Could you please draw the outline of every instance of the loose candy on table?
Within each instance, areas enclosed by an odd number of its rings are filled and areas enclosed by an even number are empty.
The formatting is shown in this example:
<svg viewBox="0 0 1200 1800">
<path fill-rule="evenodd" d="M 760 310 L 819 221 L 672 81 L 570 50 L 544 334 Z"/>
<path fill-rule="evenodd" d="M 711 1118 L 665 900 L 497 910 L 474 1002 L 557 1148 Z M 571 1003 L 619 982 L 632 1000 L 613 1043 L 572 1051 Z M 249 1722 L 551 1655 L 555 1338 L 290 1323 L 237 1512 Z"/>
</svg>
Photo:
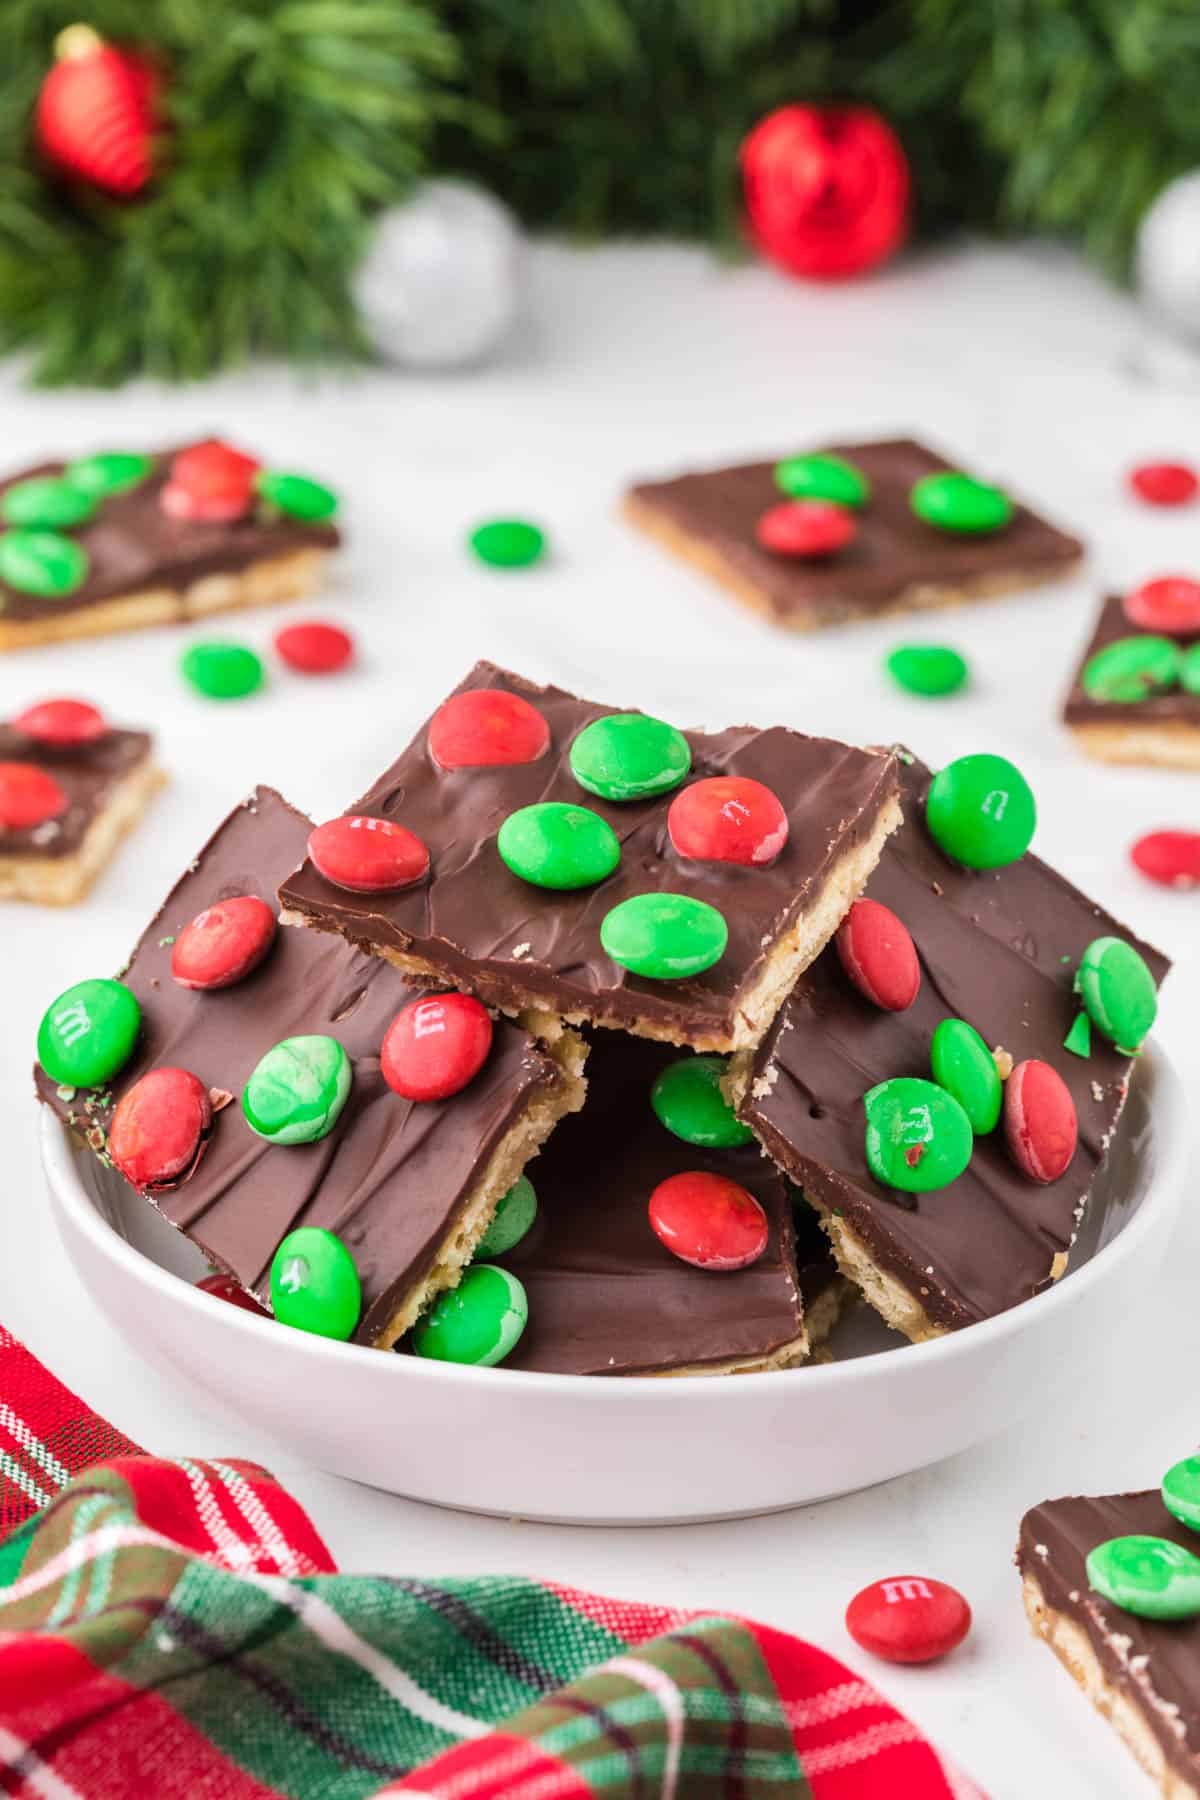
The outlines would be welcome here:
<svg viewBox="0 0 1200 1800">
<path fill-rule="evenodd" d="M 1149 634 L 1119 638 L 1088 659 L 1081 672 L 1080 683 L 1092 700 L 1121 704 L 1135 704 L 1176 685 L 1181 675 L 1182 652 L 1170 638 Z"/>
<path fill-rule="evenodd" d="M 371 816 L 347 815 L 316 827 L 307 840 L 308 854 L 319 874 L 330 883 L 354 892 L 387 892 L 405 888 L 424 878 L 430 867 L 429 849 L 419 837 L 394 822 Z"/>
<path fill-rule="evenodd" d="M 903 1664 L 927 1663 L 946 1655 L 960 1644 L 969 1632 L 973 1618 L 967 1600 L 952 1586 L 929 1577 L 898 1576 L 871 1583 L 852 1598 L 845 1616 L 846 1629 L 860 1647 L 886 1661 Z"/>
<path fill-rule="evenodd" d="M 430 1359 L 477 1366 L 496 1366 L 515 1349 L 528 1323 L 528 1301 L 522 1282 L 508 1271 L 489 1263 L 476 1263 L 469 1267 L 458 1287 L 442 1295 L 412 1332 L 412 1348 L 416 1355 Z"/>
<path fill-rule="evenodd" d="M 352 1068 L 344 1047 L 331 1036 L 312 1034 L 287 1038 L 274 1045 L 259 1061 L 243 1089 L 242 1108 L 249 1126 L 260 1136 L 278 1145 L 308 1144 L 324 1137 L 334 1128 L 349 1095 L 352 1083 Z"/>
<path fill-rule="evenodd" d="M 274 638 L 274 647 L 283 662 L 294 671 L 305 674 L 324 674 L 338 671 L 350 662 L 354 653 L 354 643 L 349 633 L 334 625 L 319 620 L 289 625 L 279 631 Z"/>
<path fill-rule="evenodd" d="M 278 1246 L 271 1264 L 270 1277 L 271 1304 L 276 1320 L 293 1328 L 337 1340 L 349 1340 L 357 1326 L 362 1310 L 361 1284 L 351 1253 L 335 1232 L 315 1227 L 302 1227 L 289 1233 Z"/>
<path fill-rule="evenodd" d="M 724 1272 L 740 1270 L 758 1261 L 766 1250 L 769 1237 L 768 1219 L 762 1205 L 748 1190 L 726 1176 L 704 1171 L 679 1172 L 660 1183 L 650 1195 L 648 1212 L 651 1228 L 664 1246 L 679 1260 L 701 1269 Z"/>
<path fill-rule="evenodd" d="M 699 780 L 682 789 L 671 802 L 666 825 L 675 853 L 693 860 L 721 862 L 763 868 L 776 860 L 787 843 L 789 828 L 787 814 L 777 795 L 764 784 L 749 777 L 719 776 Z"/>
<path fill-rule="evenodd" d="M 720 1086 L 729 1068 L 726 1059 L 715 1054 L 684 1055 L 662 1069 L 652 1085 L 650 1097 L 652 1107 L 661 1124 L 676 1137 L 689 1144 L 712 1149 L 726 1149 L 740 1147 L 753 1141 L 753 1131 L 739 1120 Z"/>
<path fill-rule="evenodd" d="M 331 489 L 304 475 L 273 469 L 260 469 L 254 477 L 254 486 L 261 499 L 287 516 L 303 523 L 314 524 L 327 522 L 335 516 L 339 507 L 338 497 Z"/>
<path fill-rule="evenodd" d="M 1004 866 L 1019 859 L 1028 849 L 1037 826 L 1036 800 L 1021 772 L 1005 758 L 989 754 L 973 754 L 952 761 L 933 777 L 926 803 L 926 822 L 931 835 L 948 857 L 970 868 L 987 869 Z"/>
<path fill-rule="evenodd" d="M 761 547 L 779 556 L 801 559 L 816 559 L 834 555 L 852 542 L 857 533 L 856 521 L 850 508 L 824 500 L 787 500 L 770 508 L 760 516 L 756 526 L 756 538 Z"/>
<path fill-rule="evenodd" d="M 905 645 L 895 648 L 886 658 L 887 671 L 903 690 L 926 697 L 941 697 L 950 695 L 962 689 L 968 680 L 968 665 L 960 653 L 948 646 L 928 645 Z"/>
<path fill-rule="evenodd" d="M 836 948 L 843 970 L 860 993 L 873 1004 L 886 1011 L 903 1011 L 915 1001 L 922 981 L 917 951 L 907 928 L 890 909 L 876 901 L 862 897 L 852 904 L 836 935 Z"/>
<path fill-rule="evenodd" d="M 0 516 L 7 525 L 55 531 L 66 530 L 83 525 L 95 516 L 98 499 L 83 488 L 62 477 L 35 477 L 14 483 L 0 495 Z"/>
<path fill-rule="evenodd" d="M 380 1049 L 381 1071 L 390 1089 L 414 1103 L 445 1100 L 465 1088 L 482 1069 L 492 1046 L 493 1024 L 485 1006 L 475 997 L 455 992 L 419 998 L 403 1007 L 389 1026 Z"/>
<path fill-rule="evenodd" d="M 543 716 L 526 698 L 504 689 L 475 688 L 453 696 L 440 706 L 429 724 L 428 745 L 432 759 L 442 770 L 528 764 L 539 759 L 550 745 L 550 730 Z"/>
<path fill-rule="evenodd" d="M 258 655 L 247 647 L 228 641 L 212 640 L 191 645 L 183 654 L 180 664 L 182 676 L 198 693 L 210 699 L 231 700 L 247 697 L 262 687 L 265 677 L 263 665 Z"/>
<path fill-rule="evenodd" d="M 1137 1534 L 1110 1539 L 1094 1547 L 1086 1556 L 1086 1574 L 1091 1589 L 1122 1610 L 1138 1616 L 1161 1621 L 1180 1620 L 1200 1615 L 1200 1556 L 1166 1538 Z"/>
<path fill-rule="evenodd" d="M 485 522 L 474 529 L 468 538 L 471 548 L 480 561 L 492 567 L 503 568 L 527 567 L 537 562 L 544 554 L 546 543 L 544 534 L 539 527 L 528 521 L 517 519 L 499 519 Z"/>
<path fill-rule="evenodd" d="M 72 748 L 95 742 L 109 734 L 110 726 L 102 712 L 90 703 L 70 698 L 54 698 L 32 704 L 16 715 L 11 722 L 13 728 L 36 742 L 58 748 Z"/>
<path fill-rule="evenodd" d="M 0 762 L 0 831 L 16 831 L 32 829 L 62 815 L 70 805 L 66 792 L 50 772 L 30 763 L 15 761 Z"/>
<path fill-rule="evenodd" d="M 935 1082 L 955 1098 L 965 1110 L 975 1136 L 986 1135 L 995 1129 L 1000 1117 L 1004 1095 L 1004 1086 L 993 1054 L 977 1030 L 961 1019 L 948 1018 L 941 1021 L 933 1033 L 930 1046 L 931 1067 Z"/>
<path fill-rule="evenodd" d="M 278 924 L 274 910 L 258 896 L 234 896 L 214 903 L 197 915 L 177 934 L 171 953 L 171 974 L 181 987 L 204 991 L 223 989 L 241 981 L 263 961 L 272 946 Z"/>
<path fill-rule="evenodd" d="M 866 477 L 847 460 L 830 454 L 810 454 L 785 458 L 776 464 L 773 472 L 776 486 L 792 500 L 820 500 L 851 508 L 863 507 L 870 498 L 870 484 Z"/>
<path fill-rule="evenodd" d="M 114 979 L 96 978 L 78 982 L 61 993 L 43 1015 L 37 1038 L 37 1058 L 48 1076 L 60 1085 L 91 1088 L 105 1084 L 128 1062 L 136 1043 L 141 1023 L 141 1007 L 130 989 Z"/>
<path fill-rule="evenodd" d="M 475 1250 L 475 1260 L 482 1262 L 504 1254 L 521 1242 L 532 1228 L 537 1216 L 537 1199 L 534 1186 L 527 1176 L 521 1175 L 500 1200 L 490 1222 Z"/>
<path fill-rule="evenodd" d="M 119 1100 L 110 1122 L 107 1148 L 114 1165 L 134 1186 L 143 1189 L 162 1189 L 176 1185 L 190 1174 L 201 1155 L 212 1128 L 213 1109 L 209 1091 L 193 1072 L 177 1067 L 157 1067 L 140 1078 Z"/>
<path fill-rule="evenodd" d="M 1093 940 L 1084 952 L 1076 978 L 1076 989 L 1091 1020 L 1117 1047 L 1127 1053 L 1136 1052 L 1156 1019 L 1158 1003 L 1154 978 L 1141 955 L 1122 939 L 1107 935 Z"/>
<path fill-rule="evenodd" d="M 498 854 L 512 873 L 532 885 L 554 890 L 572 890 L 593 885 L 609 877 L 620 864 L 620 842 L 608 822 L 590 808 L 561 802 L 539 802 L 512 812 L 502 823 L 497 838 Z"/>
<path fill-rule="evenodd" d="M 1046 1186 L 1064 1175 L 1075 1154 L 1078 1138 L 1078 1120 L 1074 1101 L 1063 1079 L 1051 1065 L 1039 1059 L 1027 1059 L 1017 1064 L 1005 1084 L 1004 1099 L 1005 1136 L 1012 1159 L 1029 1179 Z"/>
<path fill-rule="evenodd" d="M 1200 581 L 1181 575 L 1169 575 L 1150 580 L 1131 590 L 1123 599 L 1123 609 L 1130 622 L 1141 630 L 1169 635 L 1183 635 L 1200 632 Z"/>
<path fill-rule="evenodd" d="M 210 1296 L 221 1300 L 261 1318 L 268 1319 L 272 1316 L 249 1292 L 240 1285 L 231 1274 L 215 1273 L 200 1279 L 195 1285 L 198 1290 Z"/>
<path fill-rule="evenodd" d="M 146 454 L 125 452 L 104 452 L 74 460 L 66 466 L 64 473 L 66 479 L 78 488 L 101 499 L 131 490 L 148 477 L 153 467 L 153 459 Z"/>
<path fill-rule="evenodd" d="M 918 1194 L 946 1187 L 961 1175 L 969 1163 L 973 1146 L 973 1133 L 967 1113 L 957 1099 L 936 1084 L 919 1078 L 897 1077 L 879 1084 L 865 1094 L 866 1123 L 865 1152 L 870 1171 L 882 1185 Z"/>
<path fill-rule="evenodd" d="M 612 802 L 638 801 L 673 790 L 686 778 L 691 766 L 691 750 L 685 737 L 676 728 L 659 719 L 636 713 L 614 714 L 594 720 L 579 733 L 570 747 L 569 760 L 573 776 L 584 789 Z"/>
<path fill-rule="evenodd" d="M 1200 488 L 1200 479 L 1190 465 L 1177 462 L 1153 462 L 1139 465 L 1131 470 L 1128 478 L 1130 486 L 1138 498 L 1149 504 L 1162 507 L 1186 504 L 1192 501 Z"/>
<path fill-rule="evenodd" d="M 1131 860 L 1140 873 L 1159 885 L 1182 889 L 1190 889 L 1200 884 L 1200 832 L 1183 830 L 1162 830 L 1144 835 L 1135 842 L 1130 851 Z"/>
<path fill-rule="evenodd" d="M 720 960 L 728 943 L 728 929 L 721 912 L 706 902 L 687 896 L 665 893 L 648 893 L 631 897 L 610 910 L 601 922 L 600 936 L 603 949 L 611 959 L 634 974 L 651 979 L 684 979 L 700 974 Z"/>
<path fill-rule="evenodd" d="M 1012 502 L 1001 489 L 955 471 L 935 472 L 921 479 L 911 489 L 910 504 L 915 515 L 929 525 L 950 533 L 973 534 L 989 533 L 1002 529 L 1011 522 L 1014 512 Z"/>
<path fill-rule="evenodd" d="M 57 531 L 14 527 L 0 534 L 0 581 L 21 592 L 48 599 L 68 597 L 86 581 L 89 567 L 89 556 L 79 542 Z"/>
</svg>

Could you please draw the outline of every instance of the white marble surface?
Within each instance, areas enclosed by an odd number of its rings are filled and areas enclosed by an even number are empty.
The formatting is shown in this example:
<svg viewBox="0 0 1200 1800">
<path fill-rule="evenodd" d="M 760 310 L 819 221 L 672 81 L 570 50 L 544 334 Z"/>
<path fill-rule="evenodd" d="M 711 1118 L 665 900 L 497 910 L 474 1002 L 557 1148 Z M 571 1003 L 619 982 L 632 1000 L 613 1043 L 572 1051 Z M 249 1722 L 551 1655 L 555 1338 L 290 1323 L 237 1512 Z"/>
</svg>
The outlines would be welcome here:
<svg viewBox="0 0 1200 1800">
<path fill-rule="evenodd" d="M 1145 1484 L 1196 1443 L 1194 1270 L 1200 1229 L 1189 1216 L 1158 1291 L 1129 1294 L 1095 1378 L 1063 1408 L 966 1457 L 852 1499 L 750 1523 L 624 1533 L 503 1523 L 434 1511 L 314 1473 L 137 1363 L 65 1266 L 44 1205 L 27 1077 L 37 1019 L 48 1000 L 71 980 L 116 967 L 183 862 L 253 779 L 272 781 L 317 815 L 358 793 L 476 654 L 690 723 L 780 722 L 860 739 L 908 739 L 933 763 L 976 748 L 1006 752 L 1024 767 L 1041 801 L 1038 849 L 1178 959 L 1159 1036 L 1194 1080 L 1197 898 L 1149 889 L 1127 865 L 1127 844 L 1152 826 L 1200 824 L 1200 779 L 1083 763 L 1055 721 L 1060 696 L 1103 584 L 1200 564 L 1200 513 L 1150 514 L 1124 496 L 1121 471 L 1140 456 L 1200 453 L 1197 386 L 1139 375 L 1142 324 L 1132 306 L 1063 255 L 987 249 L 919 260 L 857 287 L 805 290 L 761 269 L 722 270 L 694 251 L 619 249 L 585 255 L 546 250 L 534 257 L 530 326 L 504 362 L 442 380 L 360 374 L 305 384 L 270 369 L 180 392 L 34 393 L 0 372 L 6 466 L 58 450 L 167 442 L 212 429 L 329 478 L 345 492 L 350 544 L 328 612 L 354 624 L 364 648 L 359 671 L 323 685 L 276 673 L 267 695 L 220 711 L 182 689 L 174 668 L 183 639 L 161 632 L 9 657 L 0 664 L 0 715 L 44 693 L 77 691 L 158 730 L 173 786 L 83 910 L 61 914 L 5 911 L 0 1117 L 10 1157 L 0 1197 L 0 1315 L 52 1368 L 137 1440 L 160 1451 L 261 1456 L 294 1486 L 346 1568 L 443 1573 L 519 1569 L 636 1597 L 745 1611 L 812 1637 L 864 1668 L 840 1623 L 845 1602 L 864 1581 L 895 1572 L 931 1572 L 961 1586 L 977 1611 L 973 1638 L 942 1668 L 868 1671 L 999 1799 L 1112 1800 L 1150 1790 L 1045 1651 L 1026 1636 L 1010 1554 L 1021 1510 L 1050 1494 Z M 617 522 L 613 504 L 628 477 L 841 438 L 913 430 L 1020 489 L 1093 541 L 1091 569 L 1072 585 L 907 627 L 895 622 L 795 641 L 775 635 Z M 972 658 L 973 691 L 946 704 L 912 701 L 884 684 L 881 653 L 907 636 L 946 637 Z M 543 520 L 556 554 L 536 573 L 497 577 L 463 555 L 463 531 L 480 517 L 511 511 Z M 282 620 L 270 612 L 239 617 L 229 629 L 261 646 Z"/>
</svg>

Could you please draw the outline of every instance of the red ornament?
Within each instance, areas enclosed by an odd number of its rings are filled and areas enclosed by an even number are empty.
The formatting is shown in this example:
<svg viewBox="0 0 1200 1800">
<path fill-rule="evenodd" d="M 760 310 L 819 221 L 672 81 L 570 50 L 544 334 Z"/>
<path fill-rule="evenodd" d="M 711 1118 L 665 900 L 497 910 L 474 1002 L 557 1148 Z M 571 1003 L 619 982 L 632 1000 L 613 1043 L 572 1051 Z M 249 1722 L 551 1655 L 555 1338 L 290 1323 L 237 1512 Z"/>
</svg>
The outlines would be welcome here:
<svg viewBox="0 0 1200 1800">
<path fill-rule="evenodd" d="M 213 1274 L 198 1281 L 195 1285 L 201 1291 L 262 1318 L 271 1318 L 271 1314 L 245 1289 L 229 1274 Z"/>
<path fill-rule="evenodd" d="M 788 817 L 778 797 L 765 785 L 751 778 L 723 776 L 701 779 L 681 791 L 670 804 L 667 822 L 671 842 L 678 855 L 698 860 L 715 861 L 748 866 L 765 866 L 777 859 L 788 839 Z"/>
<path fill-rule="evenodd" d="M 691 1265 L 711 1271 L 734 1271 L 750 1266 L 762 1256 L 768 1245 L 769 1229 L 765 1212 L 755 1197 L 739 1184 L 724 1176 L 695 1170 L 674 1175 L 656 1186 L 649 1200 L 649 1222 L 657 1237 L 674 1256 Z"/>
<path fill-rule="evenodd" d="M 1005 1083 L 1004 1110 L 1005 1135 L 1014 1162 L 1031 1180 L 1046 1185 L 1060 1178 L 1069 1166 L 1076 1150 L 1078 1131 L 1076 1108 L 1063 1078 L 1048 1064 L 1035 1058 L 1018 1063 Z"/>
<path fill-rule="evenodd" d="M 757 522 L 756 535 L 760 545 L 775 554 L 802 559 L 820 558 L 835 554 L 851 542 L 858 531 L 855 520 L 849 509 L 828 501 L 803 500 L 781 502 L 768 509 Z"/>
<path fill-rule="evenodd" d="M 218 440 L 208 440 L 182 450 L 173 458 L 168 483 L 160 493 L 160 506 L 169 516 L 180 521 L 227 523 L 239 519 L 252 509 L 255 502 L 254 480 L 260 466 L 257 460 Z"/>
<path fill-rule="evenodd" d="M 354 652 L 354 644 L 350 635 L 339 627 L 323 622 L 313 621 L 288 626 L 277 632 L 274 641 L 275 650 L 286 665 L 296 671 L 305 674 L 321 674 L 337 671 L 350 662 Z"/>
<path fill-rule="evenodd" d="M 50 773 L 34 764 L 14 761 L 0 763 L 0 829 L 13 831 L 30 829 L 57 817 L 67 810 L 69 802 L 66 793 Z"/>
<path fill-rule="evenodd" d="M 60 748 L 70 748 L 95 742 L 109 733 L 110 727 L 103 714 L 92 704 L 69 698 L 57 698 L 35 703 L 17 715 L 12 722 L 14 729 L 39 743 Z"/>
<path fill-rule="evenodd" d="M 113 1113 L 108 1136 L 108 1152 L 115 1166 L 135 1187 L 160 1189 L 174 1186 L 190 1174 L 203 1151 L 212 1126 L 213 1110 L 208 1088 L 192 1073 L 181 1068 L 161 1067 L 148 1072 L 125 1093 Z"/>
<path fill-rule="evenodd" d="M 772 112 L 757 125 L 741 146 L 741 163 L 749 226 L 764 255 L 796 275 L 835 280 L 861 273 L 892 255 L 906 237 L 911 183 L 907 160 L 896 134 L 876 112 L 867 107 L 790 105 Z"/>
<path fill-rule="evenodd" d="M 366 816 L 344 816 L 317 827 L 308 837 L 308 854 L 320 875 L 333 884 L 355 892 L 383 892 L 401 889 L 423 878 L 430 866 L 429 850 L 420 838 L 403 827 L 383 819 Z"/>
<path fill-rule="evenodd" d="M 459 992 L 418 999 L 404 1007 L 389 1026 L 381 1048 L 381 1071 L 390 1088 L 404 1098 L 418 1102 L 444 1100 L 465 1088 L 481 1069 L 489 1054 L 493 1033 L 492 1019 L 480 1001 Z"/>
<path fill-rule="evenodd" d="M 874 900 L 861 898 L 853 904 L 836 935 L 836 947 L 842 967 L 854 986 L 873 1004 L 887 1011 L 903 1011 L 915 1001 L 921 982 L 920 965 L 914 943 L 905 925 L 889 908 Z"/>
<path fill-rule="evenodd" d="M 540 712 L 521 696 L 502 689 L 479 688 L 454 695 L 439 707 L 429 725 L 428 742 L 431 757 L 444 771 L 465 768 L 525 764 L 539 759 L 550 745 L 549 727 Z"/>
<path fill-rule="evenodd" d="M 1187 890 L 1200 884 L 1200 832 L 1179 830 L 1163 830 L 1142 836 L 1133 846 L 1130 853 L 1134 866 L 1149 879 L 1163 886 Z"/>
<path fill-rule="evenodd" d="M 1200 488 L 1200 478 L 1188 464 L 1163 462 L 1139 465 L 1129 473 L 1129 483 L 1136 496 L 1150 505 L 1168 507 L 1191 503 Z"/>
<path fill-rule="evenodd" d="M 860 1647 L 889 1662 L 911 1664 L 930 1662 L 949 1653 L 966 1637 L 972 1622 L 971 1610 L 965 1598 L 954 1588 L 931 1577 L 897 1576 L 872 1583 L 855 1595 L 846 1610 L 845 1621 L 849 1634 Z"/>
<path fill-rule="evenodd" d="M 1151 580 L 1132 590 L 1123 600 L 1123 608 L 1130 622 L 1141 629 L 1157 633 L 1184 635 L 1200 632 L 1200 581 L 1181 575 L 1170 575 Z"/>
<path fill-rule="evenodd" d="M 151 178 L 153 139 L 156 129 L 156 75 L 143 58 L 107 45 L 91 28 L 77 24 L 62 32 L 55 44 L 58 60 L 46 75 L 38 97 L 35 114 L 35 134 L 40 151 L 56 169 L 116 197 L 126 199 L 138 193 Z"/>
<path fill-rule="evenodd" d="M 221 989 L 239 982 L 263 961 L 274 939 L 278 921 L 273 909 L 256 896 L 237 896 L 218 901 L 194 917 L 178 935 L 171 951 L 171 972 L 175 981 L 184 988 L 205 991 Z"/>
</svg>

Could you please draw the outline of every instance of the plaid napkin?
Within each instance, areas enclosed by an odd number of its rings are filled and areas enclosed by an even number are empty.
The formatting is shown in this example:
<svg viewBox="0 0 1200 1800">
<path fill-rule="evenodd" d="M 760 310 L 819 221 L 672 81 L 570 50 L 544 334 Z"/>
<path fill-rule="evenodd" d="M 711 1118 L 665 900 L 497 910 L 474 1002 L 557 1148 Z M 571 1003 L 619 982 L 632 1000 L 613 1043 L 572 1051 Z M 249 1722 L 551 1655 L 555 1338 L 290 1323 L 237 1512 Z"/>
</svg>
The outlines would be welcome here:
<svg viewBox="0 0 1200 1800">
<path fill-rule="evenodd" d="M 304 1512 L 264 1469 L 243 1462 L 153 1459 L 97 1417 L 0 1327 L 0 1793 L 28 1800 L 346 1800 L 393 1795 L 418 1800 L 910 1800 L 984 1800 L 870 1685 L 813 1645 L 739 1619 L 623 1603 L 530 1580 L 342 1576 Z"/>
</svg>

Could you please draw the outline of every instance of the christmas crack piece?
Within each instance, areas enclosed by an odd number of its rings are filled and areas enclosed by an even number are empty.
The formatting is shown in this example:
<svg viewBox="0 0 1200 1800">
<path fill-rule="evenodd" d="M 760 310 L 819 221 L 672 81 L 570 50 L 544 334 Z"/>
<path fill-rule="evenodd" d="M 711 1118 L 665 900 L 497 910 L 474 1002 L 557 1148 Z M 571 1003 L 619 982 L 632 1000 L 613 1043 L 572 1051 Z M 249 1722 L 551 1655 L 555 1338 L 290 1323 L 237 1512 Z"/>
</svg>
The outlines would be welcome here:
<svg viewBox="0 0 1200 1800">
<path fill-rule="evenodd" d="M 34 704 L 0 727 L 0 898 L 66 906 L 82 899 L 115 854 L 120 842 L 136 825 L 165 777 L 153 761 L 151 736 L 145 732 L 115 728 L 93 705 L 74 699 L 53 699 Z"/>
<path fill-rule="evenodd" d="M 1033 800 L 1018 771 L 999 757 L 967 757 L 935 776 L 913 759 L 903 767 L 904 826 L 890 841 L 867 890 L 828 949 L 799 984 L 755 1055 L 739 1058 L 733 1078 L 742 1117 L 819 1213 L 841 1265 L 887 1322 L 917 1342 L 990 1317 L 1026 1299 L 1063 1274 L 1094 1181 L 1124 1106 L 1133 1054 L 1149 1029 L 1167 962 L 1026 849 L 1034 824 Z"/>
<path fill-rule="evenodd" d="M 1063 717 L 1078 745 L 1087 755 L 1101 761 L 1200 769 L 1200 580 L 1178 575 L 1154 578 L 1122 597 L 1108 596 L 1066 699 Z"/>
<path fill-rule="evenodd" d="M 710 575 L 748 607 L 789 630 L 805 631 L 876 616 L 952 605 L 1031 587 L 1069 574 L 1084 553 L 1082 544 L 997 488 L 962 473 L 916 441 L 896 440 L 846 446 L 635 485 L 623 506 L 628 520 Z"/>
<path fill-rule="evenodd" d="M 1091 1702 L 1108 1719 L 1167 1800 L 1195 1800 L 1200 1794 L 1200 1535 L 1197 1531 L 1200 1461 L 1190 1457 L 1167 1472 L 1160 1490 L 1050 1500 L 1032 1509 L 1022 1520 L 1016 1556 L 1028 1619 Z"/>
<path fill-rule="evenodd" d="M 163 453 L 104 452 L 40 466 L 0 483 L 0 651 L 203 617 L 214 613 L 301 598 L 311 592 L 340 537 L 332 522 L 338 503 L 332 492 L 309 478 L 266 466 L 224 443 L 210 440 Z"/>
<path fill-rule="evenodd" d="M 149 1197 L 164 1216 L 278 1315 L 309 1329 L 383 1347 L 393 1344 L 437 1292 L 457 1281 L 499 1203 L 562 1115 L 582 1103 L 582 1047 L 570 1036 L 550 1056 L 510 1022 L 472 1018 L 469 1039 L 426 1011 L 413 1033 L 410 1008 L 439 1002 L 413 993 L 389 965 L 314 933 L 275 930 L 274 888 L 301 855 L 310 824 L 269 789 L 260 789 L 228 819 L 186 873 L 141 939 L 122 982 L 85 982 L 50 1006 L 39 1037 L 38 1095 Z M 430 1051 L 415 1060 L 439 1097 L 412 1099 L 397 1091 L 413 1068 L 403 1049 L 414 1037 Z"/>
<path fill-rule="evenodd" d="M 460 986 L 551 1037 L 565 1023 L 588 1022 L 701 1049 L 725 1051 L 757 1043 L 797 977 L 823 946 L 866 881 L 899 817 L 894 758 L 781 729 L 683 733 L 663 721 L 607 708 L 480 663 L 349 814 L 312 834 L 309 858 L 280 890 L 285 922 L 339 933 L 420 980 Z"/>
</svg>

